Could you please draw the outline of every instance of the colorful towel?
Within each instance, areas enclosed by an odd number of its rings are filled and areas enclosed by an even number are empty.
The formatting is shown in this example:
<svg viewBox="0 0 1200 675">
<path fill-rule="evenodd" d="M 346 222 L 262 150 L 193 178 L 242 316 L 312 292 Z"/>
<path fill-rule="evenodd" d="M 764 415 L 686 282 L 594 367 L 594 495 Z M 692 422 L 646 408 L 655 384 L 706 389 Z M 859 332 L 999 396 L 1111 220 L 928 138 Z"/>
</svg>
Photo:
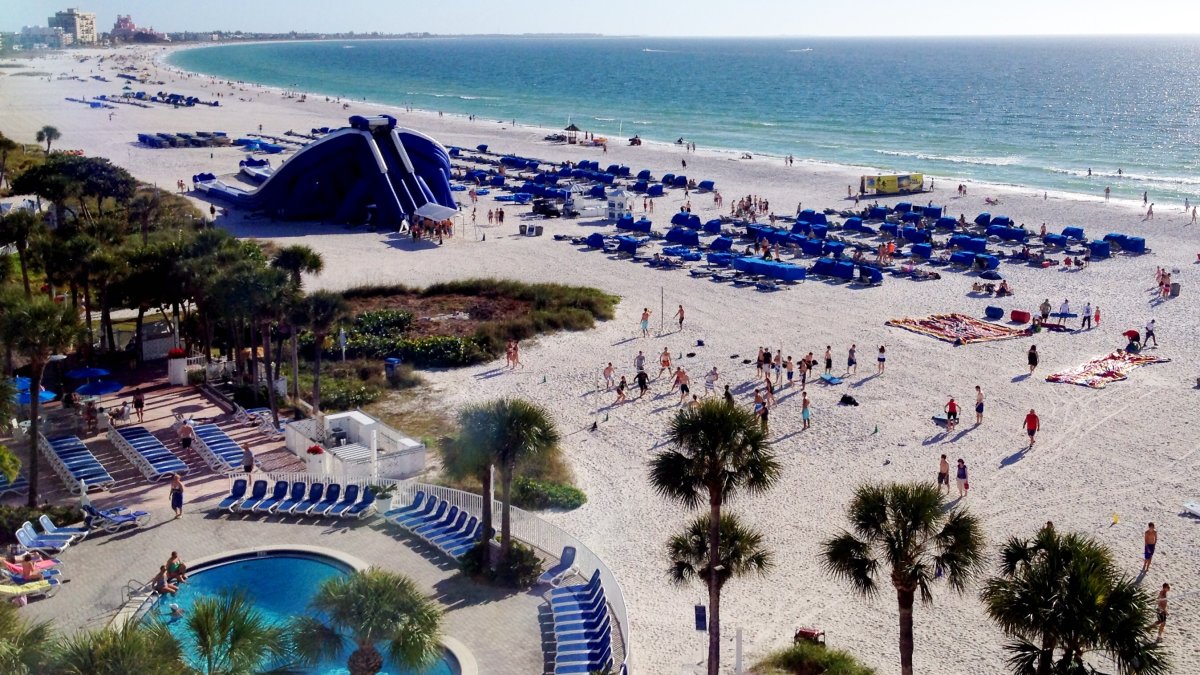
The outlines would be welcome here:
<svg viewBox="0 0 1200 675">
<path fill-rule="evenodd" d="M 1134 354 L 1120 349 L 1106 356 L 1091 360 L 1073 369 L 1049 375 L 1046 380 L 1050 382 L 1070 383 L 1095 388 L 1103 388 L 1109 383 L 1127 379 L 1127 373 L 1137 367 L 1157 363 L 1169 363 L 1170 359 L 1144 354 Z"/>
<path fill-rule="evenodd" d="M 1020 337 L 1027 334 L 1024 329 L 1003 326 L 960 314 L 949 314 L 947 315 L 934 315 L 921 319 L 900 319 L 887 321 L 886 325 L 899 327 L 949 342 L 956 342 L 960 341 L 964 344 L 1000 340 Z"/>
</svg>

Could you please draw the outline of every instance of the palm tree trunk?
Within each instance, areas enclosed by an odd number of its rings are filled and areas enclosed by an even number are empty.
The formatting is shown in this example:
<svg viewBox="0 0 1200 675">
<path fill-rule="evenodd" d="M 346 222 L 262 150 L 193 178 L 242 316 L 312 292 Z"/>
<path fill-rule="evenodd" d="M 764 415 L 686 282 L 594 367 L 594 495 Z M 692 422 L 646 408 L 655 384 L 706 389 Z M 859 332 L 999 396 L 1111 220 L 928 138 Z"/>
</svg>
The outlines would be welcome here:
<svg viewBox="0 0 1200 675">
<path fill-rule="evenodd" d="M 298 348 L 297 329 L 293 327 L 290 339 L 292 388 L 292 396 L 295 401 L 300 401 L 300 395 L 298 373 Z"/>
<path fill-rule="evenodd" d="M 251 325 L 248 331 L 249 361 L 249 368 L 251 375 L 251 383 L 254 399 L 256 403 L 260 400 L 260 393 L 258 385 L 259 372 L 258 365 L 257 333 Z"/>
<path fill-rule="evenodd" d="M 21 272 L 24 292 L 27 299 L 31 297 L 31 289 L 30 285 L 27 265 L 25 255 L 26 246 L 24 242 L 17 242 L 17 248 L 18 260 Z"/>
<path fill-rule="evenodd" d="M 85 317 L 87 336 L 87 347 L 84 354 L 91 355 L 93 345 L 95 344 L 95 338 L 94 329 L 92 323 L 92 314 L 91 293 L 90 284 L 85 280 L 83 287 L 83 294 Z"/>
<path fill-rule="evenodd" d="M 323 344 L 325 336 L 319 333 L 314 333 L 315 343 L 314 367 L 313 378 L 312 401 L 313 411 L 314 417 L 318 415 L 320 411 L 320 381 Z"/>
<path fill-rule="evenodd" d="M 372 644 L 368 643 L 364 644 L 360 643 L 358 647 L 350 656 L 347 665 L 350 675 L 374 675 L 380 671 L 384 665 L 382 656 Z"/>
<path fill-rule="evenodd" d="M 709 573 L 708 587 L 710 611 L 708 631 L 709 642 L 708 649 L 708 675 L 719 675 L 720 667 L 720 627 L 719 612 L 720 590 L 716 573 Z M 719 564 L 720 526 L 721 500 L 719 490 L 711 493 L 710 508 L 708 566 L 710 570 L 716 570 Z"/>
<path fill-rule="evenodd" d="M 30 411 L 31 415 L 29 433 L 28 483 L 29 487 L 27 505 L 31 508 L 37 507 L 39 480 L 39 457 L 38 442 L 40 430 L 40 402 L 39 398 L 44 370 L 44 363 L 39 359 L 35 359 L 31 362 L 30 383 Z"/>
<path fill-rule="evenodd" d="M 269 407 L 270 407 L 275 429 L 279 427 L 278 407 L 272 374 L 271 359 L 271 349 L 270 326 L 270 322 L 264 322 L 262 326 L 262 338 L 264 346 L 264 357 L 267 380 L 267 387 Z"/>
<path fill-rule="evenodd" d="M 143 362 L 143 327 L 145 311 L 145 306 L 139 305 L 136 323 L 135 346 L 135 352 L 136 363 L 140 366 Z"/>
<path fill-rule="evenodd" d="M 1042 643 L 1042 651 L 1038 658 L 1037 675 L 1048 675 L 1052 672 L 1053 660 L 1053 655 L 1056 644 L 1056 639 L 1051 633 L 1047 632 L 1043 634 Z"/>
<path fill-rule="evenodd" d="M 490 550 L 490 542 L 494 535 L 494 526 L 493 503 L 494 497 L 491 477 L 493 465 L 489 462 L 485 467 L 481 477 L 482 493 L 481 515 L 482 531 L 482 540 L 485 545 L 485 556 Z"/>
<path fill-rule="evenodd" d="M 899 611 L 901 670 L 902 675 L 913 675 L 913 670 L 912 658 L 914 649 L 913 622 L 913 610 L 916 590 L 897 588 L 897 595 Z"/>
<path fill-rule="evenodd" d="M 511 533 L 510 497 L 513 474 L 513 467 L 506 463 L 501 472 L 501 502 L 502 506 L 501 521 L 501 559 L 507 559 L 511 551 L 512 544 Z"/>
</svg>

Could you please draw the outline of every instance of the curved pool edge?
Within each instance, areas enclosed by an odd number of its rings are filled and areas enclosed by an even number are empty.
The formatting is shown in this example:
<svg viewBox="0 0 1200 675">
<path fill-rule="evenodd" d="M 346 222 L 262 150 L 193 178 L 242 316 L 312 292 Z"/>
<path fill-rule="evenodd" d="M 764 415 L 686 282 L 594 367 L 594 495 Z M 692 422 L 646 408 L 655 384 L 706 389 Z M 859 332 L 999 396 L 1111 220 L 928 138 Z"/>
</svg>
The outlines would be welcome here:
<svg viewBox="0 0 1200 675">
<path fill-rule="evenodd" d="M 354 556 L 335 549 L 308 545 L 269 545 L 232 550 L 193 559 L 189 565 L 189 571 L 196 572 L 220 563 L 259 556 L 261 554 L 276 554 L 301 553 L 330 558 L 347 566 L 356 571 L 362 571 L 371 567 L 366 562 Z M 454 638 L 443 635 L 439 641 L 446 651 L 453 656 L 459 667 L 459 675 L 479 675 L 478 664 L 471 651 L 465 644 Z M 109 625 L 119 629 L 130 621 L 136 619 L 154 596 L 148 593 L 144 596 L 132 597 L 117 611 Z"/>
</svg>

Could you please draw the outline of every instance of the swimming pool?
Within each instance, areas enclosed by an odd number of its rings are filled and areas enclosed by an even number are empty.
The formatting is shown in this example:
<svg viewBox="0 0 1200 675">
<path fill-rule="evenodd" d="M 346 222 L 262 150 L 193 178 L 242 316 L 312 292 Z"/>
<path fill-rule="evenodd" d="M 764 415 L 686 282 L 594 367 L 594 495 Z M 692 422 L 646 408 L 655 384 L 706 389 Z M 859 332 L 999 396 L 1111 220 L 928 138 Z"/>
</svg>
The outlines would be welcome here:
<svg viewBox="0 0 1200 675">
<path fill-rule="evenodd" d="M 349 574 L 354 570 L 351 566 L 331 557 L 309 552 L 280 550 L 237 555 L 197 566 L 175 596 L 162 597 L 149 613 L 168 621 L 171 603 L 177 603 L 186 615 L 197 600 L 237 591 L 244 592 L 254 605 L 268 620 L 282 624 L 294 617 L 308 612 L 308 604 L 322 582 L 332 577 Z M 398 668 L 388 662 L 380 675 L 459 675 L 461 671 L 455 657 L 447 651 L 442 659 L 426 670 L 417 672 Z M 307 672 L 317 675 L 346 675 L 349 671 L 345 668 L 347 653 L 340 658 L 322 663 Z M 187 646 L 186 632 L 182 621 L 168 624 L 172 631 Z"/>
</svg>

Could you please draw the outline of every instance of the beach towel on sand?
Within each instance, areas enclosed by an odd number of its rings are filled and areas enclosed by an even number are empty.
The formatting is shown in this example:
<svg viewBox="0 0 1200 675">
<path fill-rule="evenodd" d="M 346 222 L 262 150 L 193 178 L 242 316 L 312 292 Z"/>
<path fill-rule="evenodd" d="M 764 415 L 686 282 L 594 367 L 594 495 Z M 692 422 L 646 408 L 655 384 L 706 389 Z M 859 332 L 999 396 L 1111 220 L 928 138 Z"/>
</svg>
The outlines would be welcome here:
<svg viewBox="0 0 1200 675">
<path fill-rule="evenodd" d="M 1140 366 L 1167 362 L 1171 360 L 1145 354 L 1139 354 L 1118 350 L 1106 356 L 1093 359 L 1075 368 L 1046 376 L 1048 382 L 1071 383 L 1094 388 L 1104 388 L 1109 383 L 1127 379 L 1127 373 Z"/>
<path fill-rule="evenodd" d="M 1027 334 L 1024 329 L 1003 326 L 960 314 L 932 315 L 922 319 L 895 319 L 887 321 L 886 325 L 898 327 L 949 342 L 959 342 L 963 344 L 1009 339 L 1023 336 Z"/>
</svg>

